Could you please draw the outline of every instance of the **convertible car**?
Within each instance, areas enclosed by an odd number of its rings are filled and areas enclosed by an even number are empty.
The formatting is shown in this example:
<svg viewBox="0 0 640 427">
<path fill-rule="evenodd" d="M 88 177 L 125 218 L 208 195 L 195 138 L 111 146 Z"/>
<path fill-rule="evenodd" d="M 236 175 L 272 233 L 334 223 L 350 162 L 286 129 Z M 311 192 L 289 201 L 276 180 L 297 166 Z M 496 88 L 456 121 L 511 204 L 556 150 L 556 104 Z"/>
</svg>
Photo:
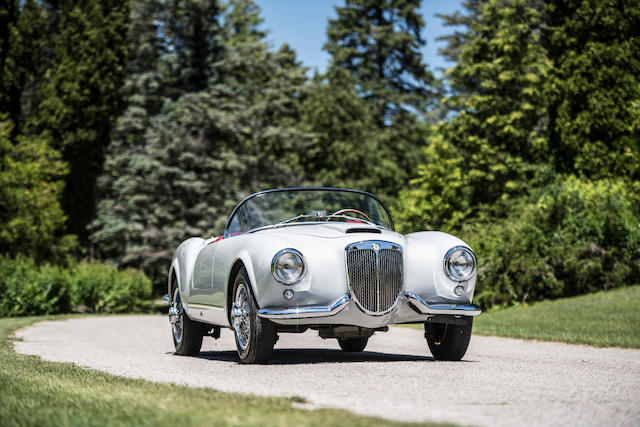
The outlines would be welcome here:
<svg viewBox="0 0 640 427">
<path fill-rule="evenodd" d="M 373 333 L 387 331 L 390 324 L 424 323 L 426 342 L 436 360 L 459 360 L 464 356 L 471 336 L 473 317 L 482 311 L 472 303 L 476 279 L 476 257 L 469 246 L 454 236 L 434 230 L 403 235 L 395 231 L 391 216 L 383 203 L 372 194 L 359 190 L 331 188 L 285 188 L 258 192 L 247 197 L 236 206 L 229 217 L 223 235 L 206 239 L 196 237 L 183 241 L 174 254 L 168 276 L 169 317 L 176 353 L 180 355 L 195 355 L 199 353 L 204 335 L 219 338 L 221 328 L 231 328 L 234 332 L 238 354 L 242 363 L 262 363 L 270 359 L 279 333 L 300 333 L 309 329 L 317 330 L 322 339 L 337 339 L 340 349 L 347 352 L 362 352 Z"/>
</svg>

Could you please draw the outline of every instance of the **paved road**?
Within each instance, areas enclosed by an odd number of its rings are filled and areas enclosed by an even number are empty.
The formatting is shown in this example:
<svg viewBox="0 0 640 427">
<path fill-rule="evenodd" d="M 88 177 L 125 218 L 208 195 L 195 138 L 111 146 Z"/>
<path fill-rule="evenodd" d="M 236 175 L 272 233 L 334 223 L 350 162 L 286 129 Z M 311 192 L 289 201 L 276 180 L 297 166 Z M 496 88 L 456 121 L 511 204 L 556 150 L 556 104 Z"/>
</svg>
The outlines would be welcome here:
<svg viewBox="0 0 640 427">
<path fill-rule="evenodd" d="M 271 362 L 265 366 L 239 365 L 231 330 L 223 330 L 221 340 L 206 338 L 200 357 L 182 357 L 174 355 L 168 322 L 165 316 L 113 316 L 42 322 L 17 333 L 24 341 L 16 343 L 16 350 L 22 353 L 38 355 L 47 360 L 69 362 L 123 376 L 262 395 L 301 396 L 309 402 L 305 407 L 340 407 L 359 413 L 410 421 L 446 421 L 469 425 L 640 425 L 640 350 L 607 349 L 474 336 L 463 362 L 436 362 L 431 357 L 421 331 L 404 328 L 393 328 L 387 333 L 378 333 L 370 340 L 366 352 L 356 355 L 342 354 L 335 340 L 321 340 L 314 331 L 303 334 L 282 334 Z"/>
</svg>

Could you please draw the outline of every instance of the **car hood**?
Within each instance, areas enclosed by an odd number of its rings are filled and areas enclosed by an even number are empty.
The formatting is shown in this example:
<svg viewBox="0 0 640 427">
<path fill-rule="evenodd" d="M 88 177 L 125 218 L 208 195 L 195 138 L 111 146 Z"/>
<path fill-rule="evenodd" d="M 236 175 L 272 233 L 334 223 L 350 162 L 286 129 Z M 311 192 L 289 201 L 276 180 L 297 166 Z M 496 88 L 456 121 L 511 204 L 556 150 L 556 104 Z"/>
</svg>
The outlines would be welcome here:
<svg viewBox="0 0 640 427">
<path fill-rule="evenodd" d="M 367 224 L 349 223 L 337 223 L 301 224 L 293 224 L 271 229 L 262 230 L 258 232 L 273 235 L 271 236 L 291 241 L 297 241 L 302 238 L 313 237 L 323 239 L 341 240 L 345 242 L 352 242 L 366 240 L 385 240 L 394 242 L 399 244 L 403 244 L 403 236 L 397 232 L 372 226 Z"/>
</svg>

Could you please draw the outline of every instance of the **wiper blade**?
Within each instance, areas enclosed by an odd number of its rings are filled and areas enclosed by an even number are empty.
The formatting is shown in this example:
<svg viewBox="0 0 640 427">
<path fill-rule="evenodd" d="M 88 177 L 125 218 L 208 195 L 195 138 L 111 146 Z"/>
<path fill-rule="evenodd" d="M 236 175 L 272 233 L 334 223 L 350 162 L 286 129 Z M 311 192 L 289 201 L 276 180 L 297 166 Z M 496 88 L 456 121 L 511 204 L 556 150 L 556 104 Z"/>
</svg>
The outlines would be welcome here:
<svg viewBox="0 0 640 427">
<path fill-rule="evenodd" d="M 305 214 L 301 214 L 275 224 L 273 227 L 276 228 L 283 225 L 300 219 L 309 218 L 313 217 L 318 218 L 318 216 Z"/>
</svg>

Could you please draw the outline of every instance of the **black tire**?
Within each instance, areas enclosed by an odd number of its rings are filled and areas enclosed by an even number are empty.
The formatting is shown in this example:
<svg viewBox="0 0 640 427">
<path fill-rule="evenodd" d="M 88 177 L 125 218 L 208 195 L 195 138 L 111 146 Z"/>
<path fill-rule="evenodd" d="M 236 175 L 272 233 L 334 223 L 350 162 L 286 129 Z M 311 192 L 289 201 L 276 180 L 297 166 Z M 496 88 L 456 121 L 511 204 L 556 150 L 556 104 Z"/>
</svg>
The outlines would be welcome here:
<svg viewBox="0 0 640 427">
<path fill-rule="evenodd" d="M 249 279 L 244 266 L 237 274 L 234 284 L 232 298 L 232 322 L 238 354 L 242 363 L 249 364 L 257 364 L 266 362 L 272 355 L 274 346 L 277 339 L 277 329 L 274 323 L 258 316 L 258 308 L 252 293 Z M 244 326 L 248 326 L 248 330 Z"/>
<path fill-rule="evenodd" d="M 338 343 L 343 352 L 362 352 L 365 348 L 368 342 L 369 337 L 361 337 L 359 338 L 338 338 Z"/>
<path fill-rule="evenodd" d="M 182 305 L 178 289 L 174 286 L 170 312 L 172 308 L 176 310 L 176 323 L 171 323 L 173 340 L 176 351 L 175 354 L 186 356 L 192 356 L 196 355 L 200 352 L 205 331 L 203 326 L 199 323 L 191 320 L 185 311 Z M 171 313 L 170 320 L 171 322 Z"/>
<path fill-rule="evenodd" d="M 465 354 L 468 347 L 472 331 L 473 318 L 469 318 L 466 324 L 462 325 L 454 324 L 432 323 L 429 322 L 425 323 L 425 336 L 430 350 L 433 356 L 436 360 L 451 361 L 460 361 Z"/>
</svg>

